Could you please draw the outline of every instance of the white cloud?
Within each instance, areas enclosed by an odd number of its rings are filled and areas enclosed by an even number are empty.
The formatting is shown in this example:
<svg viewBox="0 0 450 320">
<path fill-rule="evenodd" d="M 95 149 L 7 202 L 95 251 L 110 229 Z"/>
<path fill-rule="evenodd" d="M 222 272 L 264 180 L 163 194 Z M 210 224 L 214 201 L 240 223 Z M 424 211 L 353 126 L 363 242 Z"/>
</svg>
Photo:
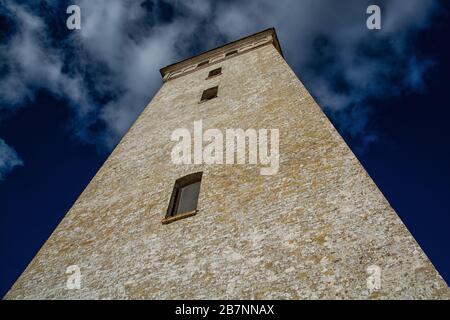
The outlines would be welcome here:
<svg viewBox="0 0 450 320">
<path fill-rule="evenodd" d="M 411 50 L 409 40 L 411 35 L 428 25 L 437 3 L 432 0 L 407 1 L 403 0 L 378 1 L 382 9 L 382 30 L 377 33 L 366 29 L 366 8 L 372 1 L 293 0 L 277 1 L 270 0 L 219 2 L 197 0 L 166 2 L 172 5 L 172 14 L 164 13 L 168 17 L 162 17 L 163 1 L 153 1 L 153 5 L 147 5 L 149 1 L 113 0 L 80 0 L 82 29 L 73 32 L 57 46 L 49 42 L 50 34 L 44 20 L 27 7 L 6 2 L 7 13 L 14 17 L 19 27 L 9 42 L 0 46 L 0 56 L 9 67 L 9 72 L 0 81 L 1 108 L 12 110 L 24 104 L 25 99 L 32 99 L 36 89 L 44 89 L 63 99 L 67 99 L 74 115 L 72 126 L 75 134 L 81 139 L 110 148 L 115 145 L 161 84 L 158 69 L 192 53 L 191 47 L 206 49 L 272 26 L 276 27 L 286 59 L 318 100 L 323 108 L 339 114 L 334 119 L 343 130 L 355 135 L 366 135 L 372 141 L 374 134 L 365 132 L 370 107 L 365 100 L 375 97 L 389 97 L 405 90 L 418 90 L 424 87 L 423 75 L 430 65 L 429 61 L 415 55 Z M 91 132 L 89 127 L 102 122 L 101 130 Z M 68 61 L 66 51 L 71 48 L 74 54 Z M 345 82 L 345 88 L 338 88 L 337 81 Z M 398 79 L 393 84 L 385 79 Z M 56 6 L 56 2 L 46 1 Z"/>
<path fill-rule="evenodd" d="M 276 27 L 286 59 L 304 82 L 323 108 L 333 113 L 341 113 L 333 119 L 343 131 L 355 136 L 366 136 L 368 142 L 374 141 L 374 134 L 365 131 L 370 110 L 355 110 L 371 108 L 366 102 L 369 98 L 385 98 L 399 94 L 403 90 L 421 90 L 424 86 L 423 76 L 432 64 L 429 60 L 417 57 L 411 49 L 410 37 L 431 23 L 430 19 L 439 5 L 434 0 L 424 0 L 411 1 L 403 0 L 378 1 L 382 9 L 382 31 L 373 31 L 366 29 L 366 9 L 373 1 L 290 0 L 276 2 L 268 0 L 251 2 L 235 2 L 231 5 L 223 3 L 216 21 L 222 31 L 234 38 L 271 26 Z M 337 80 L 345 83 L 344 89 L 336 86 Z M 313 68 L 318 60 L 323 65 Z M 320 55 L 324 55 L 323 59 L 316 59 Z"/>
<path fill-rule="evenodd" d="M 4 178 L 14 167 L 23 165 L 23 161 L 20 159 L 15 150 L 6 144 L 4 140 L 0 138 L 0 180 L 3 180 Z"/>
<path fill-rule="evenodd" d="M 67 99 L 72 104 L 84 109 L 89 106 L 87 93 L 85 91 L 83 79 L 78 75 L 68 75 L 62 71 L 63 63 L 61 59 L 61 52 L 48 44 L 47 28 L 41 19 L 20 6 L 7 2 L 8 13 L 12 16 L 19 25 L 18 30 L 9 42 L 0 47 L 0 56 L 10 69 L 0 83 L 0 94 L 1 100 L 0 108 L 11 107 L 15 108 L 23 104 L 25 99 L 34 99 L 35 89 L 45 89 L 60 97 Z"/>
</svg>

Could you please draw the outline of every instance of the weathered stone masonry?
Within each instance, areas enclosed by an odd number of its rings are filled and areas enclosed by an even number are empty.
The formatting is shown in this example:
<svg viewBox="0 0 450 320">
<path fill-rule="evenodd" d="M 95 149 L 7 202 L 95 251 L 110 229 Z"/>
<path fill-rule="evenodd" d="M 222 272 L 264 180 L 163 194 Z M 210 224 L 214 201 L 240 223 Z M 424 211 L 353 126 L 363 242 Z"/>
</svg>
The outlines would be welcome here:
<svg viewBox="0 0 450 320">
<path fill-rule="evenodd" d="M 7 295 L 6 299 L 81 299 L 250 298 L 307 299 L 318 298 L 450 298 L 449 289 L 384 197 L 316 103 L 283 59 L 274 30 L 270 29 L 162 69 L 164 84 L 80 196 L 62 221 Z M 192 128 L 192 122 L 201 119 L 205 128 L 278 128 L 280 132 L 280 167 L 277 175 L 261 176 L 256 165 L 173 165 L 170 160 L 172 130 L 182 127 Z M 165 225 L 162 224 L 175 180 L 187 174 L 203 170 L 197 215 Z M 74 263 L 82 269 L 81 290 L 66 290 L 66 268 Z M 368 293 L 366 268 L 375 264 L 382 269 L 381 290 Z M 219 85 L 218 97 L 199 104 L 203 90 Z M 222 74 L 208 79 L 208 71 L 222 66 Z M 236 49 L 238 54 L 225 57 L 225 53 Z M 209 63 L 198 68 L 197 64 L 207 59 Z"/>
</svg>

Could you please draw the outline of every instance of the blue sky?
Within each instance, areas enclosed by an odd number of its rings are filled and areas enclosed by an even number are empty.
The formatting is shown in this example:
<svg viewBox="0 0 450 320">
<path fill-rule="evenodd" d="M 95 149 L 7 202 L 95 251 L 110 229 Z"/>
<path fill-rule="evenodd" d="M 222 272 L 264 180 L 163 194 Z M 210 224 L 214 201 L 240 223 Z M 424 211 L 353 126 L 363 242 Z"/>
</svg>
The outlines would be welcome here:
<svg viewBox="0 0 450 320">
<path fill-rule="evenodd" d="M 447 121 L 450 115 L 446 102 L 450 75 L 448 35 L 450 31 L 449 6 L 445 1 L 420 0 L 363 1 L 359 0 L 216 1 L 93 1 L 18 1 L 0 0 L 0 275 L 0 295 L 4 294 L 27 265 L 161 84 L 159 68 L 200 52 L 272 26 L 276 28 L 287 61 L 330 118 L 447 282 L 450 278 L 449 244 L 450 206 L 448 199 L 450 192 L 450 146 Z M 366 9 L 369 4 L 378 4 L 382 11 L 382 30 L 371 31 L 366 28 Z M 81 7 L 82 30 L 71 31 L 66 28 L 66 6 L 76 3 Z"/>
</svg>

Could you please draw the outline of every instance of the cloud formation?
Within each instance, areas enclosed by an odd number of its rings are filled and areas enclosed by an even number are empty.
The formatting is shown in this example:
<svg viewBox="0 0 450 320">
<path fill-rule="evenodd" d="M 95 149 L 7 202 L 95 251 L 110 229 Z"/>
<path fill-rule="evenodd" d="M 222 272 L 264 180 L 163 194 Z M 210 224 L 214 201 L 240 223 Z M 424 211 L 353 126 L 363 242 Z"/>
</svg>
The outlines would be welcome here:
<svg viewBox="0 0 450 320">
<path fill-rule="evenodd" d="M 2 0 L 4 4 L 1 15 L 14 22 L 14 31 L 0 47 L 1 70 L 0 91 L 0 111 L 13 112 L 33 99 L 37 90 L 45 90 L 59 98 L 66 100 L 72 111 L 71 129 L 80 140 L 95 143 L 103 148 L 111 149 L 126 131 L 162 83 L 157 70 L 166 65 L 221 44 L 272 26 L 276 27 L 287 61 L 342 132 L 359 138 L 363 146 L 376 139 L 376 133 L 369 130 L 367 125 L 373 110 L 369 101 L 376 99 L 382 100 L 408 91 L 424 90 L 424 75 L 431 65 L 429 59 L 416 55 L 411 44 L 414 37 L 429 24 L 438 4 L 432 0 L 417 0 L 413 2 L 404 0 L 376 1 L 382 9 L 382 30 L 372 32 L 366 28 L 366 8 L 374 1 L 348 0 L 223 1 L 189 0 L 172 2 L 141 0 L 82 0 L 74 2 L 81 7 L 81 31 L 65 31 L 66 7 L 70 4 L 47 0 L 38 5 L 32 0 L 19 5 Z"/>
<path fill-rule="evenodd" d="M 352 1 L 307 0 L 301 1 L 290 0 L 281 2 L 266 1 L 244 2 L 236 2 L 232 5 L 223 4 L 216 22 L 221 30 L 231 37 L 238 37 L 270 25 L 276 26 L 287 61 L 342 132 L 356 138 L 361 149 L 377 138 L 376 132 L 370 131 L 367 125 L 374 110 L 370 101 L 375 99 L 381 101 L 408 91 L 419 91 L 424 89 L 424 76 L 433 63 L 425 57 L 420 57 L 413 49 L 413 42 L 418 33 L 429 25 L 438 7 L 437 2 L 430 0 L 409 1 L 405 0 L 377 1 Z M 367 30 L 366 21 L 368 16 L 365 12 L 368 6 L 375 3 L 381 7 L 382 17 L 382 30 Z M 238 26 L 231 29 L 227 26 Z"/>
<path fill-rule="evenodd" d="M 4 140 L 0 138 L 0 180 L 3 180 L 6 174 L 8 174 L 14 167 L 23 165 L 23 161 L 20 159 L 15 150 L 6 144 Z"/>
</svg>

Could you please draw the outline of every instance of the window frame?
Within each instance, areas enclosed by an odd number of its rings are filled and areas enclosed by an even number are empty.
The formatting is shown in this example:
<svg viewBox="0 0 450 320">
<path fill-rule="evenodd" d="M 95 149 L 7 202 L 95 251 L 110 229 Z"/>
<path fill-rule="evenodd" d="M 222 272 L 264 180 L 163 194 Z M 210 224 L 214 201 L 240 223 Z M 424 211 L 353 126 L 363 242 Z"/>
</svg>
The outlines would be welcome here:
<svg viewBox="0 0 450 320">
<path fill-rule="evenodd" d="M 180 178 L 175 181 L 165 218 L 162 221 L 163 224 L 167 224 L 178 220 L 196 215 L 198 211 L 198 201 L 200 194 L 202 178 L 203 172 L 195 172 Z M 181 189 L 191 184 L 197 183 L 198 182 L 200 183 L 199 188 L 199 195 L 197 201 L 196 209 L 189 211 L 176 214 L 178 208 L 181 197 Z"/>
</svg>

